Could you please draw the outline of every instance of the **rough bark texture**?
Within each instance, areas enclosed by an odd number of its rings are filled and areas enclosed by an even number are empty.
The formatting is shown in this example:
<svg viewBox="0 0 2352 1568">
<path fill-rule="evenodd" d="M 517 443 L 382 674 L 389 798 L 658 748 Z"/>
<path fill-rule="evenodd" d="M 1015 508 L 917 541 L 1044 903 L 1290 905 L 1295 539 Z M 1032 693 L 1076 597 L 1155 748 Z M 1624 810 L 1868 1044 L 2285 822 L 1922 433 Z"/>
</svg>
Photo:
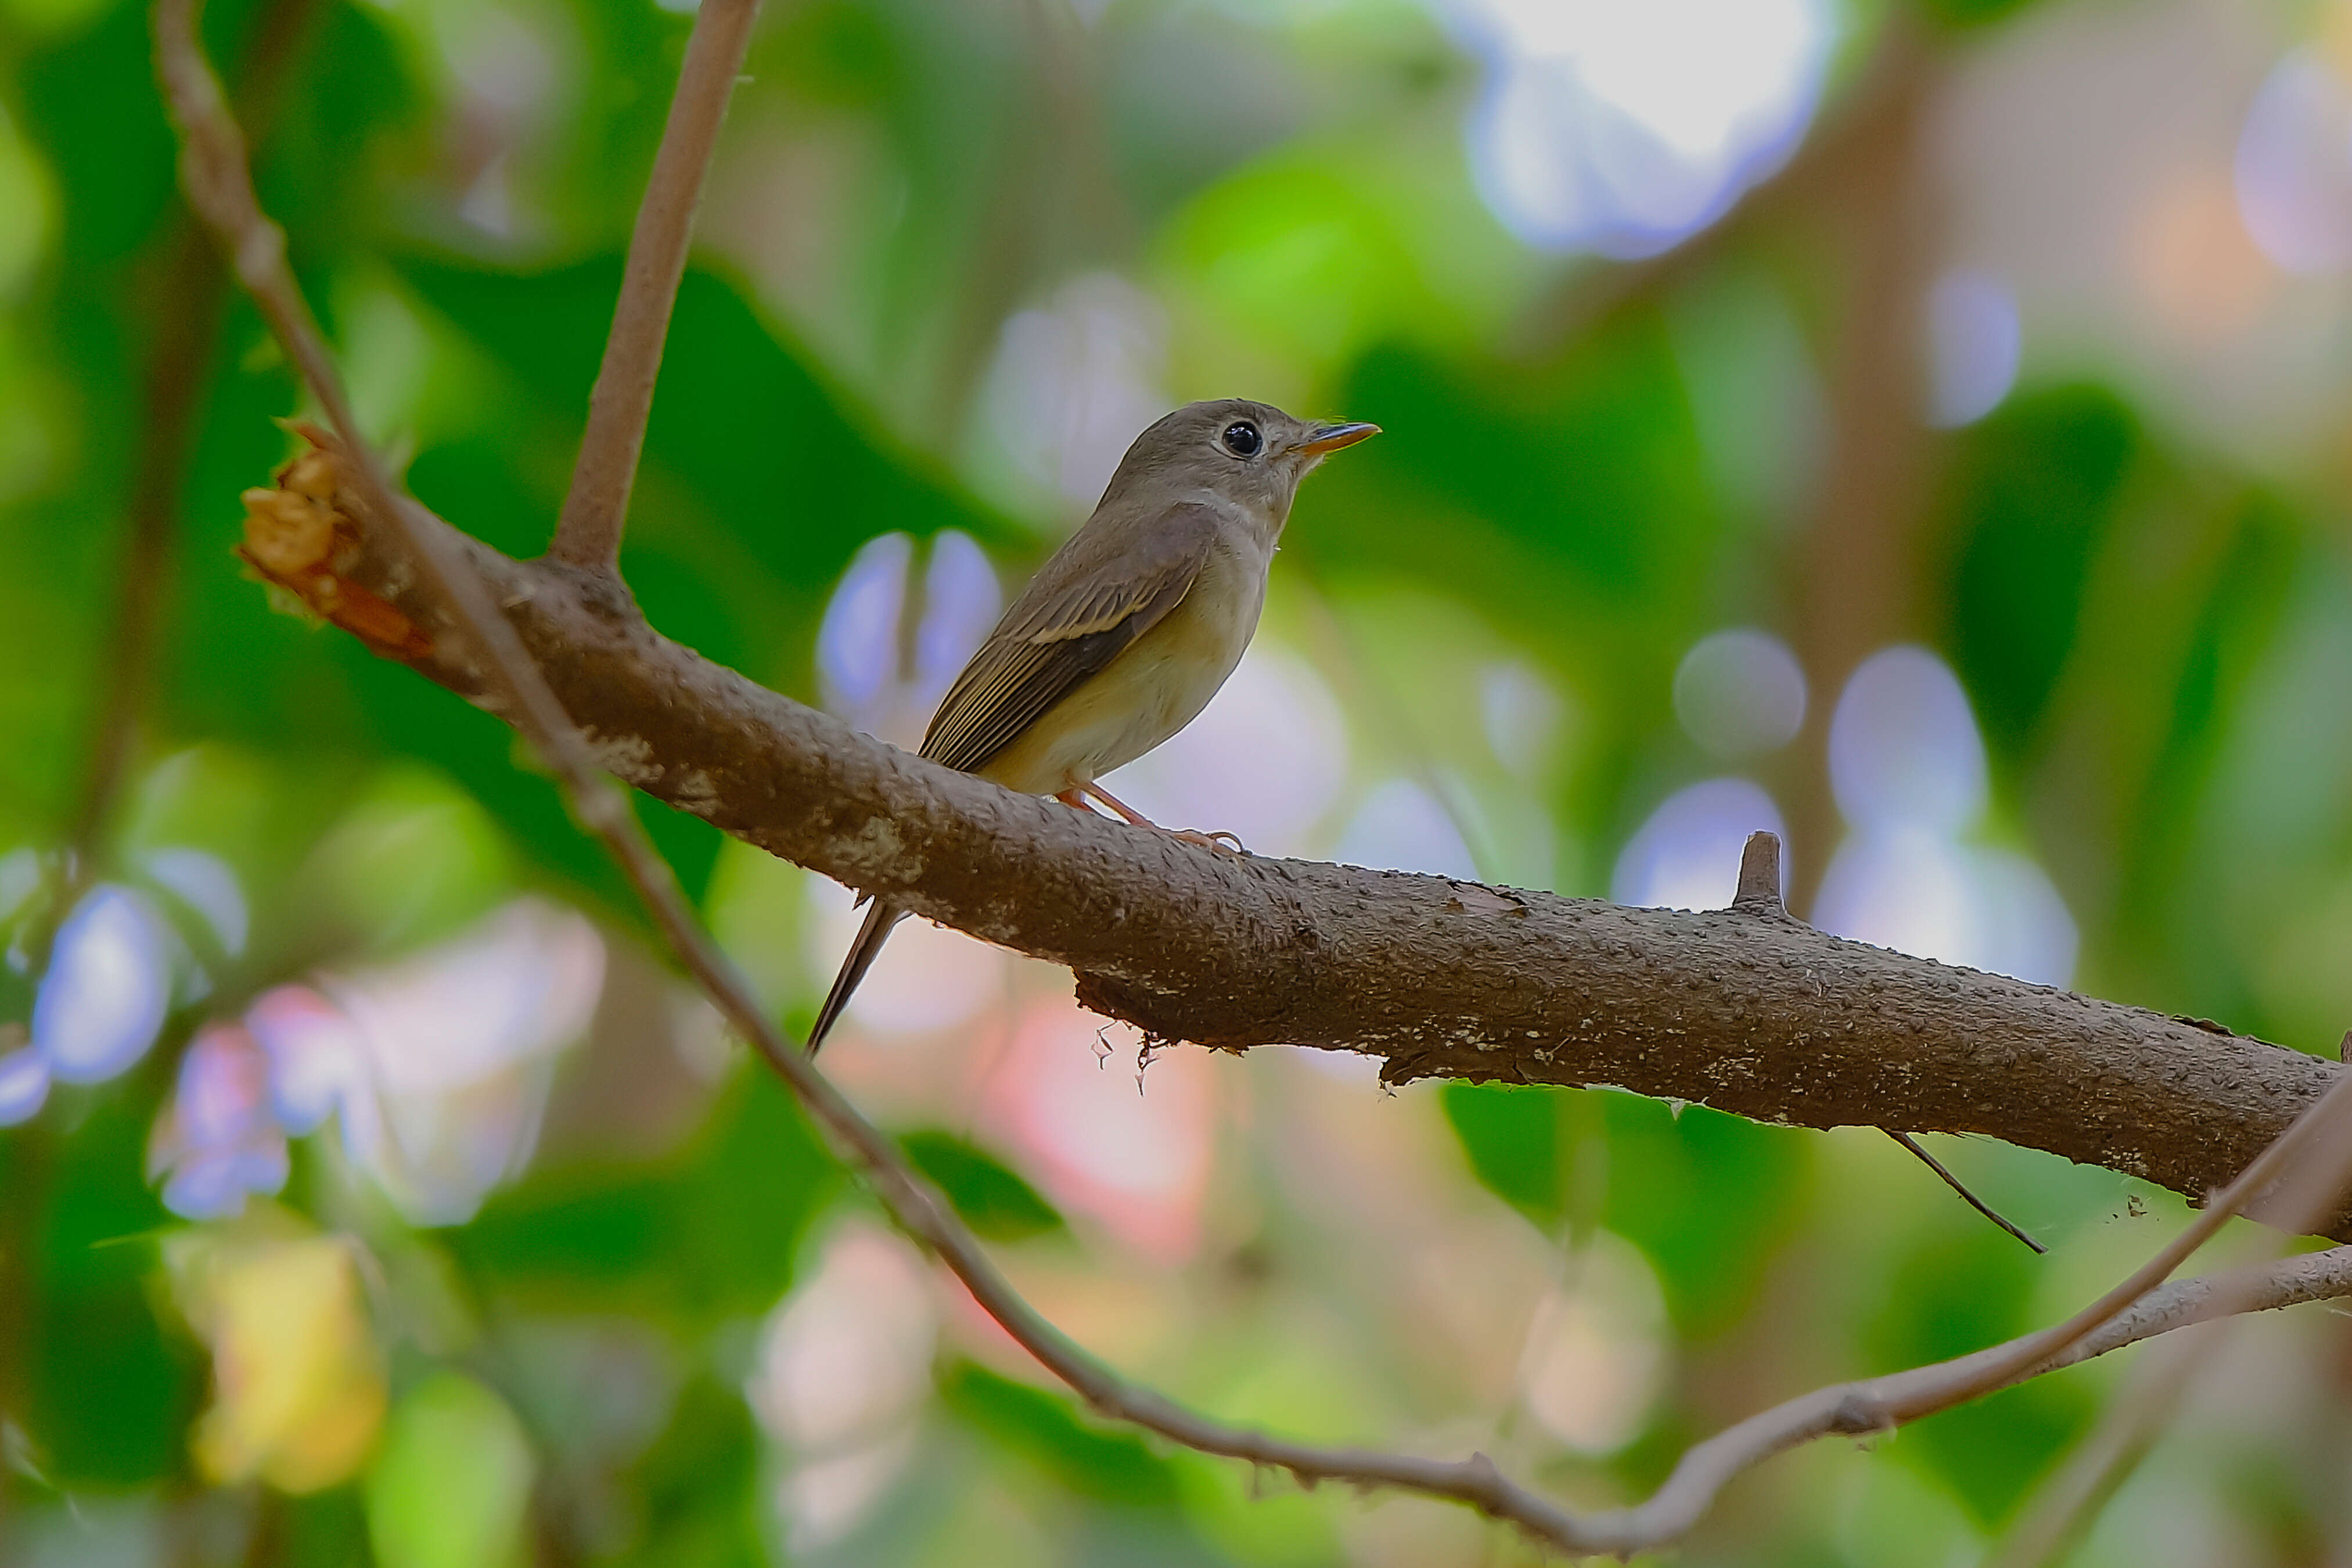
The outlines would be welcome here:
<svg viewBox="0 0 2352 1568">
<path fill-rule="evenodd" d="M 1416 875 L 1209 852 L 936 767 L 757 685 L 652 631 L 615 581 L 548 562 L 519 563 L 469 540 L 467 548 L 600 761 L 623 781 L 772 853 L 986 940 L 1073 967 L 1083 1004 L 1160 1038 L 1228 1048 L 1286 1043 L 1378 1055 L 1390 1082 L 1435 1076 L 1534 1083 L 1614 1085 L 1776 1121 L 1982 1133 L 2137 1175 L 2197 1198 L 2228 1182 L 2336 1079 L 2339 1066 L 2205 1025 L 1895 953 L 1821 933 L 1752 896 L 1731 910 L 1697 913 L 1640 910 Z M 437 615 L 362 526 L 351 489 L 304 479 L 298 461 L 284 490 L 251 493 L 257 521 L 294 502 L 332 510 L 338 545 L 309 575 L 272 573 L 334 619 L 340 606 L 381 600 L 408 623 L 392 637 L 380 612 L 351 628 L 445 687 L 478 699 L 479 673 L 443 654 Z"/>
</svg>

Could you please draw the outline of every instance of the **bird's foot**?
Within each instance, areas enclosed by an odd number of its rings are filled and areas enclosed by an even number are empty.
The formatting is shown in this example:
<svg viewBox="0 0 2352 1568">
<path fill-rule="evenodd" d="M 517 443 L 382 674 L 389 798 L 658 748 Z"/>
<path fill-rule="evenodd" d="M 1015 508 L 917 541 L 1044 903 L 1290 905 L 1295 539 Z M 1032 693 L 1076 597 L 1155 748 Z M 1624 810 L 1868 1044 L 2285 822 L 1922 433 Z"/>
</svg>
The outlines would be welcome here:
<svg viewBox="0 0 2352 1568">
<path fill-rule="evenodd" d="M 1149 825 L 1180 841 L 1207 848 L 1219 853 L 1244 857 L 1251 853 L 1238 836 L 1228 831 L 1203 832 L 1199 830 L 1162 828 Z"/>
<path fill-rule="evenodd" d="M 1056 800 L 1083 810 L 1088 799 L 1098 802 L 1129 824 L 1155 831 L 1181 842 L 1224 854 L 1248 856 L 1250 852 L 1238 836 L 1229 832 L 1202 832 L 1198 830 L 1168 828 L 1156 824 L 1095 784 L 1087 784 L 1056 794 Z"/>
</svg>

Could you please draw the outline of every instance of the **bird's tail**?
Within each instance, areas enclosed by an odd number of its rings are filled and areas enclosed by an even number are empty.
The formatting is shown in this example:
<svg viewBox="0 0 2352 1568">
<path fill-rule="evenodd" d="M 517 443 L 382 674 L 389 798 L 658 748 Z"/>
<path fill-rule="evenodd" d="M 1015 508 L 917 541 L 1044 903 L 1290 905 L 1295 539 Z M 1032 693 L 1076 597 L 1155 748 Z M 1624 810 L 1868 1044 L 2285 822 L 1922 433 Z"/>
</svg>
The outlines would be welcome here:
<svg viewBox="0 0 2352 1568">
<path fill-rule="evenodd" d="M 877 900 L 871 906 L 810 1031 L 805 1048 L 810 1058 L 815 1055 L 877 956 L 894 926 L 909 911 Z"/>
</svg>

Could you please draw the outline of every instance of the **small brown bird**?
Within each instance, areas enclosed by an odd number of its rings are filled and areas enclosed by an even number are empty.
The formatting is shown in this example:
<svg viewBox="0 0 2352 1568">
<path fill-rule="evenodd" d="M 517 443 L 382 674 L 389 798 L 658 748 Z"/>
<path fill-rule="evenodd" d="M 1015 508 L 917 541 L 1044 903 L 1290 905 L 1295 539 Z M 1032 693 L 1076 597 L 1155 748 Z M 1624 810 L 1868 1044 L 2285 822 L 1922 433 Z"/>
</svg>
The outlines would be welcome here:
<svg viewBox="0 0 2352 1568">
<path fill-rule="evenodd" d="M 1265 404 L 1230 399 L 1192 404 L 1160 419 L 1133 442 L 1088 521 L 1048 560 L 1005 613 L 945 695 L 919 749 L 923 757 L 1024 793 L 1052 795 L 1080 810 L 1090 798 L 1138 826 L 1155 826 L 1101 789 L 1096 779 L 1156 748 L 1197 717 L 1236 667 L 1259 621 L 1270 564 L 1299 482 L 1327 454 L 1379 433 L 1375 424 L 1304 422 Z M 811 1029 L 806 1050 L 815 1053 L 906 910 L 876 901 Z"/>
</svg>

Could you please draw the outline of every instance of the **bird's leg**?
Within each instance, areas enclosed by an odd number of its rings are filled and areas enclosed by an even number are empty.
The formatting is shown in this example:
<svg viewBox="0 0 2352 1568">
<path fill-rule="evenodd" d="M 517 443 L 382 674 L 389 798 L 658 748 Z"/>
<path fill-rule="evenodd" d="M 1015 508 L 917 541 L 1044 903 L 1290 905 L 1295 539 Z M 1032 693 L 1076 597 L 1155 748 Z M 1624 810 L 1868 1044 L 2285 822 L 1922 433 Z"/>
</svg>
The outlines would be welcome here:
<svg viewBox="0 0 2352 1568">
<path fill-rule="evenodd" d="M 1125 805 L 1097 784 L 1090 782 L 1077 786 L 1073 793 L 1096 800 L 1129 824 L 1163 833 L 1181 841 L 1227 853 L 1248 854 L 1246 848 L 1237 836 L 1229 832 L 1206 833 L 1187 829 L 1181 830 L 1163 827 Z"/>
<path fill-rule="evenodd" d="M 1075 787 L 1055 793 L 1052 798 L 1074 809 L 1087 812 L 1091 815 L 1092 811 L 1082 792 Z"/>
</svg>

